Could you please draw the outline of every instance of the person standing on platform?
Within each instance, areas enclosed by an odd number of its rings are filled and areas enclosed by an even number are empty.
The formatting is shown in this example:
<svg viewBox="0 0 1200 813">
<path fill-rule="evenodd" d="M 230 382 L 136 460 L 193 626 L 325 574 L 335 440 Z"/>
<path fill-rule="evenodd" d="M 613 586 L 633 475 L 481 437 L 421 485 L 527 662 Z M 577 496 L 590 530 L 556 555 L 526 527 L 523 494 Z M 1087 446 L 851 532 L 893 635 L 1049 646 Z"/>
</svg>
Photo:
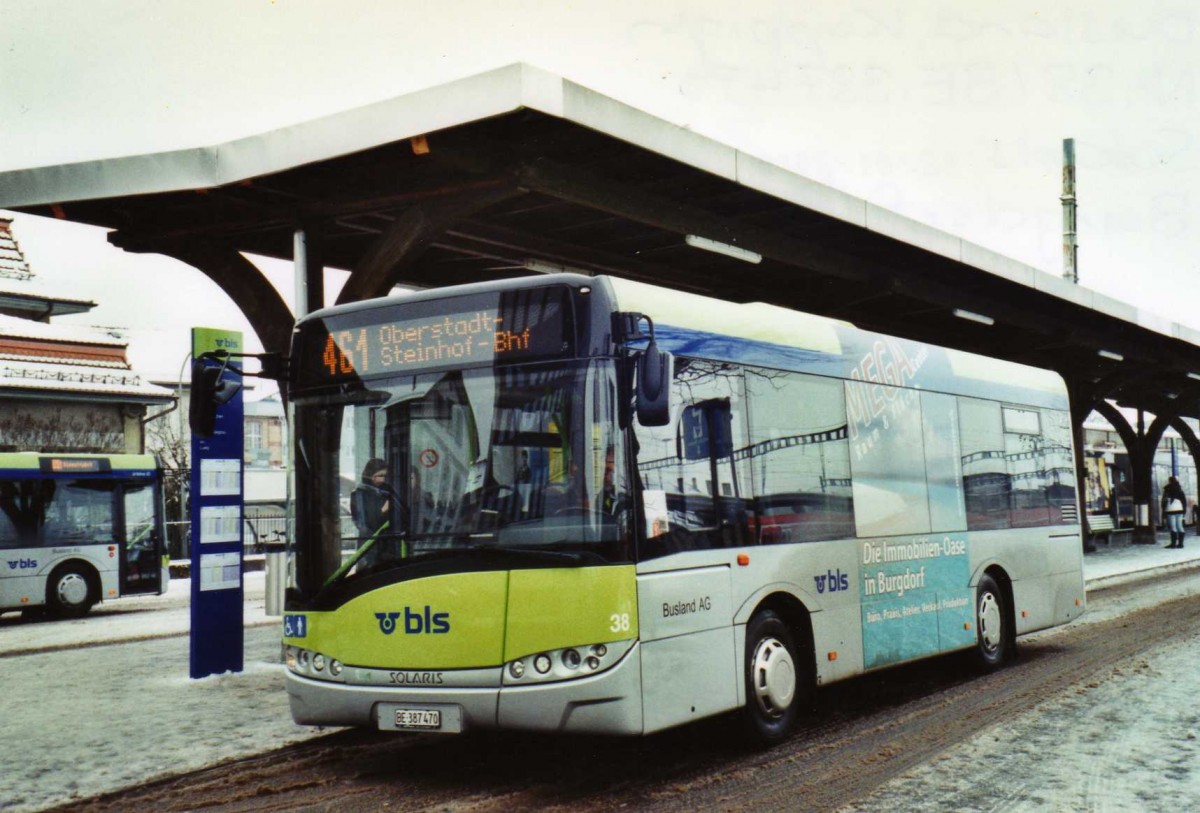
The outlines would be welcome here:
<svg viewBox="0 0 1200 813">
<path fill-rule="evenodd" d="M 1176 477 L 1171 476 L 1162 492 L 1161 503 L 1171 540 L 1167 548 L 1183 548 L 1184 533 L 1183 520 L 1187 506 L 1186 496 Z"/>
</svg>

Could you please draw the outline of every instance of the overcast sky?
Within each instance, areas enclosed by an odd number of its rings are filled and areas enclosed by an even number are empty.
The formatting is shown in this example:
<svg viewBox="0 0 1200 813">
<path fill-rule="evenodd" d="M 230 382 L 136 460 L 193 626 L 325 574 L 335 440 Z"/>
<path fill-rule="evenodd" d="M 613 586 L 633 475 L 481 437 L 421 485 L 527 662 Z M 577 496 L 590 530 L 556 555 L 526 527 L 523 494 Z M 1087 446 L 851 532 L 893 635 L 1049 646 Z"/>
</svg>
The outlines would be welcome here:
<svg viewBox="0 0 1200 813">
<path fill-rule="evenodd" d="M 1081 284 L 1144 309 L 1200 329 L 1200 5 L 1188 0 L 965 3 L 960 0 L 904 0 L 882 10 L 877 0 L 667 0 L 608 0 L 588 4 L 563 0 L 469 0 L 442 3 L 291 0 L 55 0 L 5 0 L 0 44 L 0 170 L 213 144 L 398 95 L 521 60 L 797 172 L 1054 274 L 1061 274 L 1061 139 L 1077 140 Z M 41 281 L 102 304 L 83 321 L 155 328 L 201 323 L 233 327 L 242 322 L 224 296 L 199 273 L 162 258 L 123 254 L 94 229 L 18 216 L 14 229 Z M 290 300 L 290 270 L 278 263 L 269 272 Z"/>
</svg>

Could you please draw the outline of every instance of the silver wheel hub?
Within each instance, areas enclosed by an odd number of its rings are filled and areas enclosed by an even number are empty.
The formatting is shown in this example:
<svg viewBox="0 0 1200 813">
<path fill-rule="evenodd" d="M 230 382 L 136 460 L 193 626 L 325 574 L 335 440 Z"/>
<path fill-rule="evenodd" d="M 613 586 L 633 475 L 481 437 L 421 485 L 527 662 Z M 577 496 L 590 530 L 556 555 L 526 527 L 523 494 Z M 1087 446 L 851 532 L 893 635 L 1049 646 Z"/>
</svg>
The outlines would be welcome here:
<svg viewBox="0 0 1200 813">
<path fill-rule="evenodd" d="M 978 612 L 979 635 L 984 648 L 990 653 L 996 651 L 1001 645 L 1002 626 L 1000 605 L 996 596 L 990 592 L 986 592 L 980 596 Z"/>
<path fill-rule="evenodd" d="M 57 584 L 57 596 L 64 605 L 75 606 L 85 603 L 88 595 L 88 585 L 84 577 L 77 573 L 69 573 L 59 580 Z"/>
<path fill-rule="evenodd" d="M 786 647 L 778 640 L 771 636 L 760 641 L 754 652 L 751 672 L 753 680 L 752 692 L 759 707 L 765 714 L 774 717 L 781 717 L 790 705 L 795 695 L 797 682 L 795 665 Z"/>
</svg>

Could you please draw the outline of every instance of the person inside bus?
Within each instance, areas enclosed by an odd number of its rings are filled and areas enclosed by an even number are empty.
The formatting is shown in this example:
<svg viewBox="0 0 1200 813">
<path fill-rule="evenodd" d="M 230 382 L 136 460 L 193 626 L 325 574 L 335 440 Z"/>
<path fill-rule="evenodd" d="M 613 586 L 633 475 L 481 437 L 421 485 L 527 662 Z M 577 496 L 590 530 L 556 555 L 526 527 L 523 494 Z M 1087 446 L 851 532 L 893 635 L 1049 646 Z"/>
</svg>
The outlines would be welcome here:
<svg viewBox="0 0 1200 813">
<path fill-rule="evenodd" d="M 581 470 L 575 462 L 571 461 L 557 480 L 552 477 L 543 490 L 543 516 L 552 516 L 586 511 L 588 504 L 586 489 Z"/>
<path fill-rule="evenodd" d="M 1185 495 L 1176 477 L 1171 476 L 1162 492 L 1161 501 L 1162 509 L 1170 535 L 1170 543 L 1164 547 L 1173 548 L 1183 548 L 1184 533 L 1183 520 L 1187 508 Z"/>
<path fill-rule="evenodd" d="M 628 508 L 626 495 L 623 489 L 619 489 L 615 480 L 615 449 L 610 446 L 606 451 L 602 478 L 598 492 L 590 496 L 583 474 L 574 462 L 570 465 L 564 505 L 580 512 L 593 512 L 601 515 L 616 516 Z"/>
<path fill-rule="evenodd" d="M 607 448 L 601 489 L 597 499 L 599 509 L 605 514 L 616 517 L 625 507 L 624 500 L 624 494 L 618 492 L 614 479 L 615 475 L 615 450 L 611 446 Z"/>
<path fill-rule="evenodd" d="M 395 537 L 387 533 L 387 528 L 393 493 L 386 481 L 387 467 L 383 459 L 371 458 L 364 467 L 359 484 L 351 494 L 350 511 L 358 532 L 360 545 L 372 540 L 371 546 L 360 559 L 361 567 L 367 568 L 382 560 L 387 555 L 388 541 Z"/>
<path fill-rule="evenodd" d="M 420 471 L 414 466 L 410 469 L 409 482 L 410 487 L 407 503 L 401 499 L 400 506 L 403 515 L 411 517 L 412 523 L 411 531 L 415 534 L 432 532 L 436 509 L 434 498 L 431 493 L 422 489 Z"/>
</svg>

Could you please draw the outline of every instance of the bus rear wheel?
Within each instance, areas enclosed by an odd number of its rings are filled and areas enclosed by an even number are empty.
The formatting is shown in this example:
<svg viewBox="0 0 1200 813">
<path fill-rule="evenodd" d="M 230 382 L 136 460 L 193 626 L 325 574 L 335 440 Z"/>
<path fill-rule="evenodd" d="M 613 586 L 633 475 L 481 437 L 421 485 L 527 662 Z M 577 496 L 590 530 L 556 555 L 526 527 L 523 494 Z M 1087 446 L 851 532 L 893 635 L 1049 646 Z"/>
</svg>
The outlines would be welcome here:
<svg viewBox="0 0 1200 813">
<path fill-rule="evenodd" d="M 95 591 L 87 573 L 82 565 L 67 565 L 53 573 L 47 584 L 47 605 L 52 613 L 60 617 L 77 618 L 86 615 L 95 602 Z"/>
<path fill-rule="evenodd" d="M 766 610 L 755 615 L 747 626 L 745 674 L 746 684 L 746 702 L 743 713 L 746 732 L 753 743 L 771 746 L 786 738 L 794 726 L 802 700 L 808 696 L 810 683 L 806 669 L 800 659 L 790 628 L 774 611 Z"/>
<path fill-rule="evenodd" d="M 985 574 L 978 583 L 976 594 L 976 616 L 977 642 L 975 654 L 975 660 L 980 669 L 986 672 L 995 670 L 1011 657 L 1013 650 L 1012 638 L 1006 597 L 993 577 Z"/>
</svg>

